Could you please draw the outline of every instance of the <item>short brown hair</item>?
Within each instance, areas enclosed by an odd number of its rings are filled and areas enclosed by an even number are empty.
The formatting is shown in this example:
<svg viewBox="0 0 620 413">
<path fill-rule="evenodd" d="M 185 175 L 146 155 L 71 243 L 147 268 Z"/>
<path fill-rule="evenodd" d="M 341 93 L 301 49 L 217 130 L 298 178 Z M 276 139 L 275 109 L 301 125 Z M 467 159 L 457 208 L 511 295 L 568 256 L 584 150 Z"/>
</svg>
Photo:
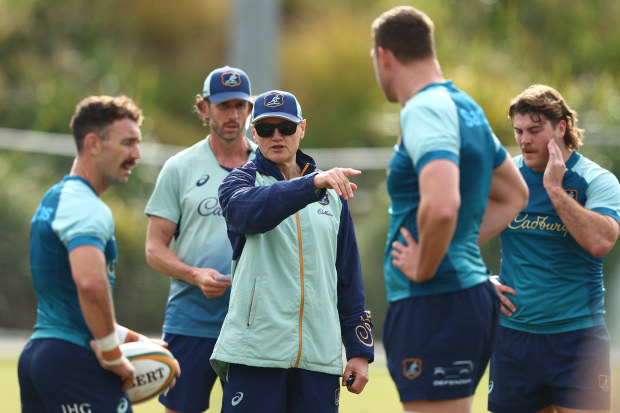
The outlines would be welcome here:
<svg viewBox="0 0 620 413">
<path fill-rule="evenodd" d="M 380 47 L 391 50 L 394 55 L 400 62 L 405 63 L 416 60 L 429 58 L 435 56 L 434 25 L 431 19 L 423 12 L 411 6 L 397 6 L 385 12 L 374 20 L 371 27 L 374 44 L 374 48 Z"/>
<path fill-rule="evenodd" d="M 545 85 L 536 84 L 529 87 L 512 100 L 508 112 L 508 117 L 513 121 L 515 114 L 525 115 L 529 114 L 535 122 L 541 122 L 545 119 L 550 121 L 554 128 L 560 120 L 565 120 L 567 125 L 565 134 L 563 138 L 566 145 L 569 149 L 578 150 L 583 142 L 583 129 L 578 128 L 578 113 L 570 108 L 562 96 L 557 90 Z M 544 119 L 540 119 L 541 115 Z"/>
<path fill-rule="evenodd" d="M 70 124 L 77 147 L 78 152 L 82 150 L 84 138 L 88 133 L 94 132 L 104 140 L 106 137 L 107 129 L 114 121 L 127 118 L 132 120 L 141 126 L 143 119 L 142 113 L 134 101 L 125 95 L 115 96 L 90 96 L 79 102 L 71 119 Z"/>
</svg>

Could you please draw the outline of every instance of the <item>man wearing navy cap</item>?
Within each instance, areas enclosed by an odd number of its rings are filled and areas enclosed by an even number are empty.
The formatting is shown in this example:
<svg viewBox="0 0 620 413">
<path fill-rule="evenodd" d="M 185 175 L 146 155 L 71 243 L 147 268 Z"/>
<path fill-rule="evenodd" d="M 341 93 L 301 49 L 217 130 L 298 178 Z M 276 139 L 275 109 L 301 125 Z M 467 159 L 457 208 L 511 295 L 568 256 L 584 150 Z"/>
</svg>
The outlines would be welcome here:
<svg viewBox="0 0 620 413">
<path fill-rule="evenodd" d="M 288 92 L 274 90 L 256 97 L 252 116 L 252 132 L 259 148 L 254 159 L 242 167 L 233 170 L 221 184 L 218 194 L 233 250 L 232 290 L 229 309 L 211 359 L 213 367 L 226 384 L 222 404 L 222 412 L 337 412 L 341 382 L 351 392 L 360 394 L 368 380 L 368 364 L 374 357 L 371 316 L 365 307 L 365 298 L 356 238 L 347 202 L 358 187 L 347 178 L 362 172 L 347 168 L 335 168 L 325 172 L 317 169 L 314 160 L 298 149 L 307 129 L 298 100 Z M 342 351 L 343 342 L 348 362 L 343 374 Z"/>
<path fill-rule="evenodd" d="M 244 165 L 253 154 L 256 146 L 244 136 L 244 127 L 252 109 L 251 86 L 245 71 L 230 67 L 222 67 L 211 72 L 205 80 L 202 94 L 196 96 L 195 109 L 211 132 L 206 138 L 170 158 L 164 165 L 158 177 L 155 188 L 145 210 L 149 220 L 146 243 L 146 256 L 148 264 L 159 272 L 172 278 L 163 329 L 170 350 L 180 362 L 184 380 L 178 380 L 175 388 L 162 395 L 159 400 L 166 408 L 166 413 L 183 412 L 201 412 L 208 409 L 210 392 L 217 378 L 208 361 L 228 308 L 232 250 L 226 235 L 226 226 L 217 197 L 218 186 L 233 168 Z"/>
</svg>

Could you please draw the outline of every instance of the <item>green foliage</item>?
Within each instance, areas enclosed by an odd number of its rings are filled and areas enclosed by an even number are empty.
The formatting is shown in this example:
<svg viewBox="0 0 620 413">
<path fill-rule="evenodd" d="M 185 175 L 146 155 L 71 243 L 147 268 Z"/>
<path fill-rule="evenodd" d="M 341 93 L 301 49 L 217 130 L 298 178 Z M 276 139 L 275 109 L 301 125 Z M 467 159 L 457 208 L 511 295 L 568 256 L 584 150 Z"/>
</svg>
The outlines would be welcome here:
<svg viewBox="0 0 620 413">
<path fill-rule="evenodd" d="M 144 109 L 148 120 L 144 131 L 152 138 L 168 143 L 189 145 L 204 133 L 190 112 L 194 95 L 200 91 L 205 75 L 213 68 L 226 63 L 231 35 L 230 14 L 241 12 L 231 5 L 225 7 L 216 0 L 186 0 L 182 6 L 174 2 L 153 4 L 145 0 L 85 3 L 78 1 L 5 1 L 0 4 L 0 90 L 0 124 L 6 127 L 62 132 L 67 131 L 68 117 L 77 101 L 88 94 L 123 93 L 133 96 Z M 620 28 L 615 23 L 620 15 L 620 3 L 613 0 L 520 1 L 492 0 L 435 2 L 426 0 L 415 3 L 435 20 L 438 54 L 445 74 L 482 104 L 501 140 L 509 144 L 512 133 L 505 111 L 512 96 L 533 83 L 547 83 L 561 90 L 574 107 L 595 111 L 601 123 L 616 125 L 620 122 L 617 72 L 620 68 Z M 309 122 L 308 140 L 314 147 L 381 146 L 390 145 L 393 137 L 377 126 L 385 112 L 398 113 L 396 105 L 386 106 L 375 80 L 369 53 L 371 46 L 370 25 L 377 15 L 400 2 L 386 0 L 376 1 L 284 0 L 282 49 L 276 58 L 281 63 L 282 87 L 293 91 L 300 99 Z"/>
</svg>

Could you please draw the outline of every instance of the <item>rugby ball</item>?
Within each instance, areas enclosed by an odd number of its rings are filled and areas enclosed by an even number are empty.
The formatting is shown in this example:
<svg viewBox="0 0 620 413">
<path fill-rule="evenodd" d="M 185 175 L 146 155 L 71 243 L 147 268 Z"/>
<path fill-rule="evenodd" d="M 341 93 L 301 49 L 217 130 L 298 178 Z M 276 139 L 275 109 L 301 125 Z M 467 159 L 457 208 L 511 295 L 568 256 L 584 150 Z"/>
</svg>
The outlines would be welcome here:
<svg viewBox="0 0 620 413">
<path fill-rule="evenodd" d="M 166 390 L 176 376 L 176 366 L 174 357 L 167 349 L 151 341 L 139 341 L 121 344 L 120 348 L 124 356 L 131 362 L 135 369 L 135 376 L 133 384 L 127 391 L 129 399 L 132 403 L 138 403 L 154 397 Z"/>
</svg>

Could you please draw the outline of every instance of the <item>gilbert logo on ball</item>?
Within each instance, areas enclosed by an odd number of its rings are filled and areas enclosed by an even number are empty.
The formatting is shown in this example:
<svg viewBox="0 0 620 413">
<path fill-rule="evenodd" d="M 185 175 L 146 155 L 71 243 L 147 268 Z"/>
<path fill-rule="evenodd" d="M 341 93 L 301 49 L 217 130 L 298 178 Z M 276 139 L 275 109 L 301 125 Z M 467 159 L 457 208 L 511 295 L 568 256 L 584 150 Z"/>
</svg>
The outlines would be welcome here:
<svg viewBox="0 0 620 413">
<path fill-rule="evenodd" d="M 120 348 L 124 356 L 131 362 L 135 369 L 135 378 L 133 384 L 127 391 L 129 399 L 132 403 L 136 403 L 144 401 L 156 396 L 166 390 L 176 376 L 176 369 L 175 360 L 172 354 L 165 348 L 155 343 L 148 341 L 139 341 L 121 344 Z"/>
</svg>

